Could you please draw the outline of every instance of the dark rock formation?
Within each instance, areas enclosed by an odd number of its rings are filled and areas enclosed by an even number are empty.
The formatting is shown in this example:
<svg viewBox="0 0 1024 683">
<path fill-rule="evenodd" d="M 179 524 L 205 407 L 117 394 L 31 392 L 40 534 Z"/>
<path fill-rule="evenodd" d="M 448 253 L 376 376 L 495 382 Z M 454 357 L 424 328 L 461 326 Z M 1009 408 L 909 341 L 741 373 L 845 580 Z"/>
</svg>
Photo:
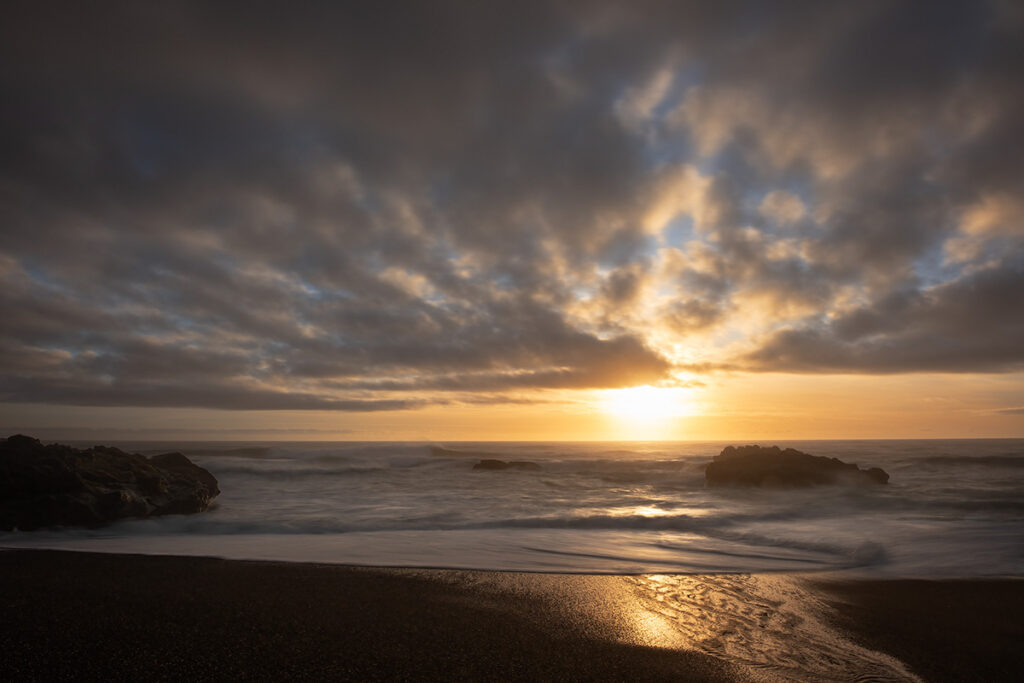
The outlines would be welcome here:
<svg viewBox="0 0 1024 683">
<path fill-rule="evenodd" d="M 837 459 L 811 455 L 791 448 L 781 450 L 777 446 L 767 447 L 753 445 L 740 447 L 728 446 L 705 467 L 705 482 L 711 486 L 734 485 L 768 487 L 800 487 L 827 484 L 886 484 L 890 476 L 880 468 L 861 469 L 855 464 L 848 464 Z"/>
<path fill-rule="evenodd" d="M 204 511 L 220 492 L 215 478 L 206 470 L 194 464 L 180 453 L 169 453 L 149 459 L 141 455 L 128 453 L 112 447 L 98 446 L 82 450 L 59 444 L 43 445 L 39 440 L 16 434 L 0 442 L 0 530 L 30 530 L 52 526 L 96 526 L 122 518 L 170 514 L 184 514 Z"/>
<path fill-rule="evenodd" d="M 505 461 L 494 459 L 482 459 L 472 467 L 475 470 L 503 470 L 507 469 L 530 470 L 540 470 L 541 466 L 535 462 L 527 461 Z"/>
</svg>

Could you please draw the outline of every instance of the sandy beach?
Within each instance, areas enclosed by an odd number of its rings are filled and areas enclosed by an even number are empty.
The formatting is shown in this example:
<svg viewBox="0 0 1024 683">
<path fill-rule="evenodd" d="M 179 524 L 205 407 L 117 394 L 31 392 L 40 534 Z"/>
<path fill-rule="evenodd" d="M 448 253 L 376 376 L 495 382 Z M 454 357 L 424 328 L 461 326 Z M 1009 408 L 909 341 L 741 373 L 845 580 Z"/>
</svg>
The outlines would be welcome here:
<svg viewBox="0 0 1024 683">
<path fill-rule="evenodd" d="M 5 644 L 0 673 L 7 680 L 72 679 L 325 679 L 710 680 L 850 680 L 869 675 L 881 680 L 1015 680 L 1024 669 L 1019 615 L 1024 604 L 1024 581 L 855 581 L 780 575 L 677 576 L 607 576 L 368 568 L 196 558 L 18 550 L 0 552 L 0 636 Z"/>
<path fill-rule="evenodd" d="M 932 580 L 814 580 L 811 585 L 823 591 L 831 605 L 835 607 L 836 625 L 863 646 L 888 652 L 910 665 L 911 669 L 928 681 L 1019 681 L 1024 673 L 1024 619 L 1024 580 L 1019 579 Z"/>
</svg>

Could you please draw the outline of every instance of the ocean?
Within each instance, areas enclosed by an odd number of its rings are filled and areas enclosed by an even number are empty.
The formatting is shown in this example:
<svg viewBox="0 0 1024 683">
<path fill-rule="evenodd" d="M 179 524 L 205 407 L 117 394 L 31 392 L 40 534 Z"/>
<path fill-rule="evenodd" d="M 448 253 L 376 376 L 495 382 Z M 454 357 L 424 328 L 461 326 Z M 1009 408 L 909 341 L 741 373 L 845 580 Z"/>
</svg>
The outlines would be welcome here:
<svg viewBox="0 0 1024 683">
<path fill-rule="evenodd" d="M 841 441 L 778 441 L 778 445 L 886 470 L 891 476 L 889 485 L 776 490 L 704 487 L 703 467 L 727 442 L 497 443 L 308 443 L 115 443 L 118 447 L 150 455 L 177 449 L 217 476 L 222 493 L 205 514 L 123 521 L 103 528 L 1 533 L 0 546 L 331 563 L 372 566 L 627 574 L 841 571 L 859 575 L 938 578 L 1024 575 L 1024 440 L 931 440 Z M 473 465 L 482 458 L 535 461 L 538 470 L 473 470 Z"/>
</svg>

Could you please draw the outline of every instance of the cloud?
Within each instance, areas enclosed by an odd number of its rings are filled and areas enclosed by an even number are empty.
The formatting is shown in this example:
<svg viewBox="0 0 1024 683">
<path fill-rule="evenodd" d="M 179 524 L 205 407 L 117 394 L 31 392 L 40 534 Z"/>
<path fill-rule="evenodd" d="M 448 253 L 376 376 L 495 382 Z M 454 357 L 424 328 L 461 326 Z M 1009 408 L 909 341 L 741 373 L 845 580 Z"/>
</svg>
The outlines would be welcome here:
<svg viewBox="0 0 1024 683">
<path fill-rule="evenodd" d="M 1019 293 L 1024 285 L 1024 266 L 1018 262 L 1001 264 L 934 287 L 894 293 L 868 306 L 860 307 L 826 323 L 786 329 L 771 335 L 760 348 L 748 354 L 745 359 L 753 368 L 807 372 L 851 372 L 884 373 L 920 371 L 953 372 L 1014 371 L 1024 367 L 1024 318 L 1020 314 Z"/>
<path fill-rule="evenodd" d="M 1020 408 L 1008 408 L 995 411 L 1000 414 L 1013 415 L 1024 415 L 1024 407 Z"/>
<path fill-rule="evenodd" d="M 806 214 L 806 208 L 801 200 L 791 193 L 781 190 L 774 190 L 764 197 L 758 208 L 761 214 L 781 224 L 790 224 L 799 221 Z"/>
<path fill-rule="evenodd" d="M 345 410 L 394 410 L 458 400 L 543 400 L 542 391 L 656 384 L 684 367 L 813 372 L 1003 371 L 1019 366 L 1020 312 L 1010 302 L 1021 286 L 1023 147 L 1022 24 L 1006 3 L 941 2 L 927 12 L 906 4 L 833 3 L 765 9 L 761 3 L 518 3 L 501 11 L 454 2 L 412 4 L 401 11 L 316 2 L 289 9 L 256 3 L 241 17 L 229 6 L 181 1 L 148 8 L 135 3 L 16 5 L 0 27 L 0 85 L 8 95 L 0 116 L 0 395 L 10 402 Z"/>
<path fill-rule="evenodd" d="M 663 321 L 667 326 L 681 334 L 685 334 L 694 330 L 699 330 L 714 324 L 722 318 L 723 312 L 712 303 L 697 298 L 685 301 L 677 301 L 668 306 L 664 313 Z"/>
<path fill-rule="evenodd" d="M 671 88 L 674 77 L 674 70 L 668 67 L 660 69 L 653 74 L 647 82 L 638 87 L 629 89 L 625 95 L 615 103 L 615 111 L 622 122 L 628 129 L 637 131 L 652 118 L 655 108 L 662 103 Z"/>
<path fill-rule="evenodd" d="M 374 399 L 340 399 L 329 395 L 268 389 L 250 386 L 245 383 L 233 384 L 221 382 L 219 378 L 213 377 L 195 385 L 170 381 L 162 382 L 147 378 L 119 380 L 93 377 L 58 379 L 6 375 L 0 378 L 0 396 L 2 400 L 29 403 L 54 403 L 83 406 L 193 407 L 237 410 L 316 410 L 362 412 L 404 410 L 422 407 L 423 401 Z"/>
</svg>

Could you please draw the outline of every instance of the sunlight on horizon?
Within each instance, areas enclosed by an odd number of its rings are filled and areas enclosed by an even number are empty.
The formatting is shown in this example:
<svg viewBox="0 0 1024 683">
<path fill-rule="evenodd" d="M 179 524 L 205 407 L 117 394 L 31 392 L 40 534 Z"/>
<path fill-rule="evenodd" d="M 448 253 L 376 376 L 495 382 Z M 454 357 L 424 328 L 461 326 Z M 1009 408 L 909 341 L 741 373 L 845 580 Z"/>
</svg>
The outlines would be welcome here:
<svg viewBox="0 0 1024 683">
<path fill-rule="evenodd" d="M 693 389 L 678 387 L 658 387 L 644 385 L 629 388 L 602 390 L 599 405 L 602 411 L 615 417 L 633 420 L 654 420 L 667 418 L 692 416 L 697 413 L 693 398 Z"/>
<path fill-rule="evenodd" d="M 644 385 L 602 391 L 594 406 L 615 421 L 617 426 L 618 438 L 644 440 L 655 440 L 678 437 L 679 418 L 690 417 L 699 414 L 693 395 L 693 389 L 681 387 L 660 387 Z"/>
</svg>

